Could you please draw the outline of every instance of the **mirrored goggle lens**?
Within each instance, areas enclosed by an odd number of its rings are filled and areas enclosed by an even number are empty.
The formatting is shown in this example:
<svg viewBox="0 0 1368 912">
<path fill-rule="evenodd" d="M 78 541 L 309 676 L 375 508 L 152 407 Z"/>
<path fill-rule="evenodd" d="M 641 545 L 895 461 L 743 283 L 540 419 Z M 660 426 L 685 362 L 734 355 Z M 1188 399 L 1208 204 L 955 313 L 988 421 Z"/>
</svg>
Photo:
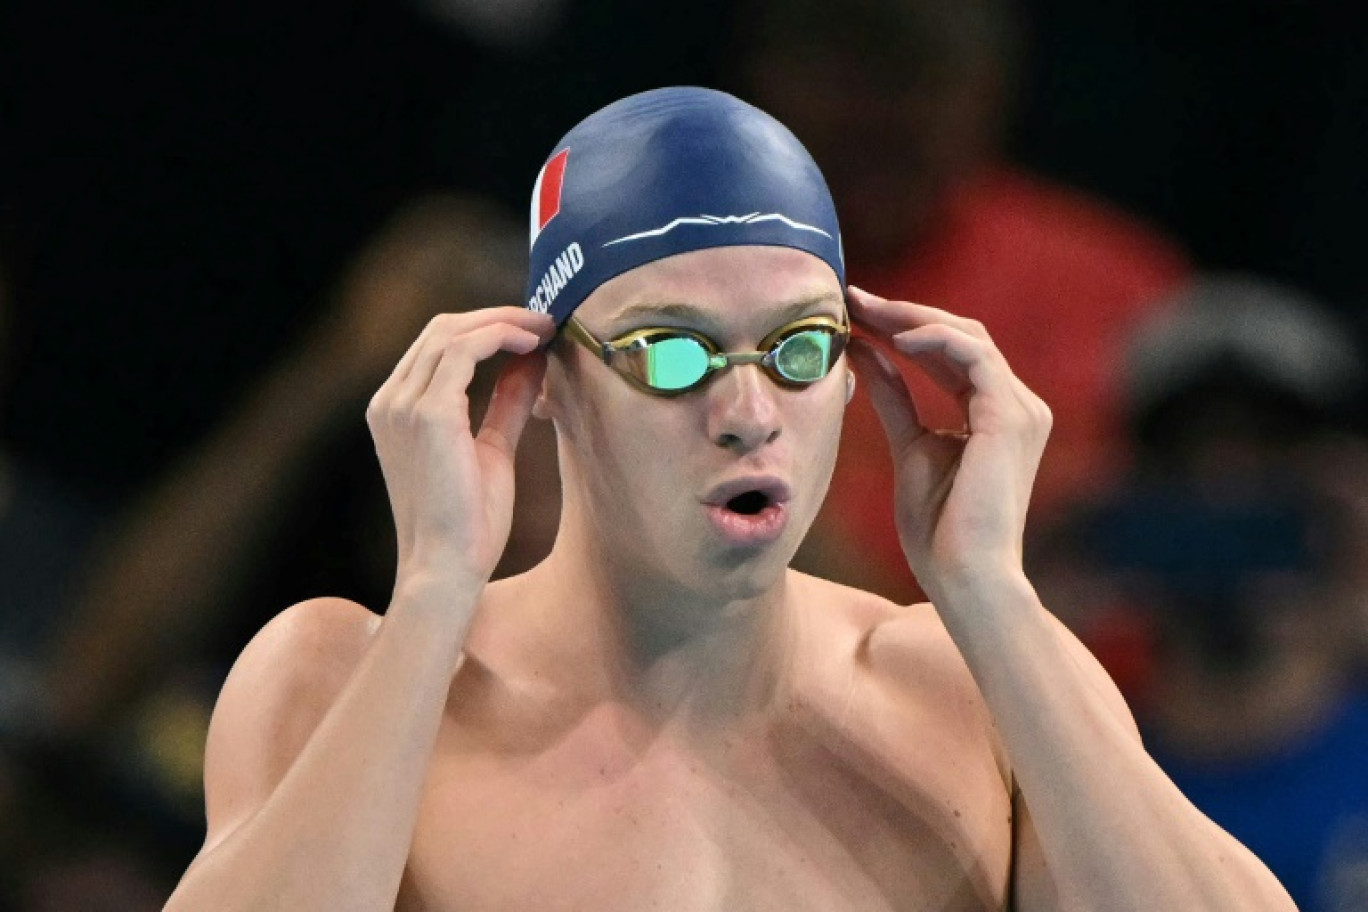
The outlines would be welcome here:
<svg viewBox="0 0 1368 912">
<path fill-rule="evenodd" d="M 667 337 L 650 341 L 642 351 L 643 358 L 639 361 L 641 378 L 653 388 L 670 391 L 684 389 L 697 383 L 707 374 L 709 365 L 709 353 L 699 341 L 688 337 Z"/>
<path fill-rule="evenodd" d="M 822 329 L 811 329 L 798 332 L 785 338 L 774 351 L 773 363 L 776 371 L 787 380 L 799 383 L 809 383 L 821 379 L 830 371 L 833 361 L 832 350 L 835 333 Z"/>
</svg>

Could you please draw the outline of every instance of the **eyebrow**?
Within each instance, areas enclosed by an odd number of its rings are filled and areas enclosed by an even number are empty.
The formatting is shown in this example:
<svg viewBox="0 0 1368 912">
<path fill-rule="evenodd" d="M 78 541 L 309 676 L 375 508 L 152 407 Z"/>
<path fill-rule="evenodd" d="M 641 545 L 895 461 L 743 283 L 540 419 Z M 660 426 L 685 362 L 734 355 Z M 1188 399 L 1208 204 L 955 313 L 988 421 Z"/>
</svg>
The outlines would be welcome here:
<svg viewBox="0 0 1368 912">
<path fill-rule="evenodd" d="M 644 316 L 674 318 L 710 329 L 718 329 L 715 316 L 694 305 L 680 302 L 637 302 L 625 308 L 610 321 L 617 327 Z M 831 291 L 810 293 L 780 308 L 775 314 L 777 325 L 797 319 L 799 315 L 825 304 L 843 304 L 843 299 L 839 293 Z"/>
</svg>

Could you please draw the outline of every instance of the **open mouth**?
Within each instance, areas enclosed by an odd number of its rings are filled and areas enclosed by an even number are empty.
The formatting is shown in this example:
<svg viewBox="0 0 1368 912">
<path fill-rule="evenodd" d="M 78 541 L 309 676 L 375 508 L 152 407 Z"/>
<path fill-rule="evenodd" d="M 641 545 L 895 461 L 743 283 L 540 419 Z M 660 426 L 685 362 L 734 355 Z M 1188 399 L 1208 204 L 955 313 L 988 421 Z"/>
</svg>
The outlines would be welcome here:
<svg viewBox="0 0 1368 912">
<path fill-rule="evenodd" d="M 704 501 L 709 515 L 717 531 L 732 545 L 744 547 L 764 546 L 778 540 L 787 525 L 787 509 L 790 491 L 787 485 L 780 479 L 754 477 L 746 480 L 739 479 L 717 487 Z"/>
<path fill-rule="evenodd" d="M 743 515 L 756 515 L 763 511 L 771 502 L 770 497 L 762 491 L 753 490 L 742 493 L 726 501 L 725 506 L 729 511 Z"/>
</svg>

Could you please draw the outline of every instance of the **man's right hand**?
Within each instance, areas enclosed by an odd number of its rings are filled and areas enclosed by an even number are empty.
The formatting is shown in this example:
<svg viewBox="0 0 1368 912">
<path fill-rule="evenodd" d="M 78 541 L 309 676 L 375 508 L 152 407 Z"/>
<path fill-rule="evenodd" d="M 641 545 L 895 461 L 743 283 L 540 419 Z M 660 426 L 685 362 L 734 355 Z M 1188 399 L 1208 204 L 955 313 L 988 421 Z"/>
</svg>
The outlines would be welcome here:
<svg viewBox="0 0 1368 912">
<path fill-rule="evenodd" d="M 398 539 L 398 580 L 435 576 L 466 586 L 483 587 L 499 560 L 510 532 L 514 490 L 514 453 L 544 375 L 545 357 L 536 350 L 555 333 L 551 317 L 516 307 L 498 307 L 457 314 L 440 314 L 429 323 L 370 402 L 366 416 L 376 446 L 393 511 Z M 522 356 L 512 361 L 499 379 L 478 435 L 472 432 L 467 391 L 478 363 L 502 351 Z"/>
</svg>

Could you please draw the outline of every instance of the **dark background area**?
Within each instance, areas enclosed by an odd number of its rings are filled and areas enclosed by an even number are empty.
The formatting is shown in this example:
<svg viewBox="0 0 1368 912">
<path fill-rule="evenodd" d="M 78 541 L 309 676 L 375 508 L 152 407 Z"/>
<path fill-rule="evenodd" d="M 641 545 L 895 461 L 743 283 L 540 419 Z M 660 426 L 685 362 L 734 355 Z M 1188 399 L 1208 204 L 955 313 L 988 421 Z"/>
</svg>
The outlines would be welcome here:
<svg viewBox="0 0 1368 912">
<path fill-rule="evenodd" d="M 139 512 L 141 500 L 184 469 L 183 459 L 338 306 L 338 283 L 416 198 L 486 199 L 522 226 L 534 175 L 557 139 L 578 120 L 617 97 L 665 84 L 732 86 L 747 60 L 732 31 L 746 0 L 663 5 L 624 0 L 565 0 L 545 34 L 515 45 L 479 40 L 421 5 L 460 0 L 356 1 L 326 6 L 257 1 L 189 7 L 0 0 L 0 487 L 8 460 L 51 483 L 55 499 L 83 535 Z M 1239 270 L 1302 289 L 1339 312 L 1368 340 L 1368 276 L 1363 269 L 1368 179 L 1368 6 L 1333 1 L 1022 0 L 1029 41 L 1009 120 L 1008 153 L 1024 167 L 1128 208 L 1187 250 L 1197 273 Z M 24 754 L 9 797 L 38 780 L 46 790 L 41 828 L 24 824 L 22 841 L 54 847 L 54 883 L 81 879 L 62 868 L 74 832 L 122 849 L 142 839 L 155 874 L 170 887 L 203 837 L 197 769 L 179 807 L 149 789 L 160 780 L 128 761 L 145 743 L 201 747 L 203 721 L 232 659 L 257 629 L 287 604 L 326 592 L 380 607 L 392 578 L 363 563 L 394 559 L 373 544 L 390 533 L 382 482 L 359 406 L 346 403 L 346 429 L 314 428 L 307 467 L 288 473 L 243 536 L 254 549 L 212 563 L 247 570 L 207 587 L 217 602 L 178 613 L 215 616 L 159 674 L 158 691 L 98 737 L 96 753 Z M 167 694 L 186 700 L 144 733 L 138 721 Z M 1053 327 L 1062 364 L 1083 343 L 1064 325 Z M 0 741 L 0 847 L 5 846 L 6 755 Z M 137 637 L 158 632 L 150 621 L 124 626 Z M 0 912 L 9 873 L 0 862 Z M 100 597 L 98 617 L 118 617 Z"/>
<path fill-rule="evenodd" d="M 660 22 L 629 2 L 573 7 L 545 46 L 525 53 L 493 53 L 401 5 L 360 2 L 327 7 L 251 2 L 196 10 L 116 9 L 104 4 L 10 4 L 2 31 L 4 248 L 14 276 L 16 307 L 11 394 L 3 424 L 15 448 L 40 459 L 101 500 L 127 494 L 180 445 L 203 430 L 242 380 L 266 364 L 316 312 L 326 288 L 361 242 L 401 201 L 427 189 L 454 188 L 488 195 L 518 210 L 546 150 L 572 122 L 625 89 L 708 79 L 707 43 L 723 13 L 701 4 L 684 22 Z"/>
<path fill-rule="evenodd" d="M 14 287 L 8 351 L 0 361 L 8 389 L 0 431 L 14 450 L 46 465 L 105 507 L 123 499 L 208 426 L 226 401 L 308 324 L 339 269 L 378 223 L 405 199 L 425 190 L 451 188 L 487 195 L 521 214 L 535 170 L 556 138 L 580 117 L 621 94 L 668 83 L 718 83 L 733 5 L 719 0 L 660 7 L 618 0 L 570 2 L 544 43 L 523 50 L 491 51 L 406 5 L 356 2 L 319 7 L 260 2 L 180 8 L 9 0 L 0 11 L 0 248 Z M 1362 322 L 1367 283 L 1360 261 L 1368 186 L 1361 163 L 1368 155 L 1368 18 L 1358 3 L 1258 1 L 1243 3 L 1032 1 L 1026 8 L 1033 38 L 1010 145 L 1025 164 L 1120 202 L 1178 237 L 1200 266 L 1249 269 L 1302 286 Z"/>
</svg>

